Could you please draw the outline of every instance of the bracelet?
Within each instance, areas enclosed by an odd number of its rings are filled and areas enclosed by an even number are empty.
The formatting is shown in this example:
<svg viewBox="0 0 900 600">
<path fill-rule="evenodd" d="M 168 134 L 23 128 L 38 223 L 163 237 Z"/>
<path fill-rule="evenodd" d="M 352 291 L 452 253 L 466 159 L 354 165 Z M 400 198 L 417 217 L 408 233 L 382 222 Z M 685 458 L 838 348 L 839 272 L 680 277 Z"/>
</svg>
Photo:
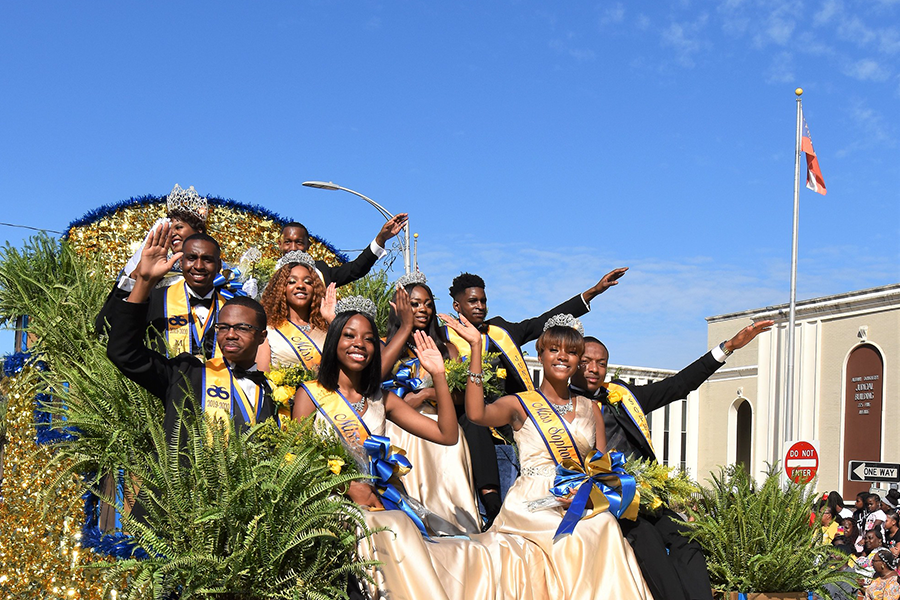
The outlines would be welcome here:
<svg viewBox="0 0 900 600">
<path fill-rule="evenodd" d="M 470 370 L 467 370 L 467 374 L 470 380 L 474 383 L 480 386 L 483 385 L 483 373 L 474 373 Z"/>
</svg>

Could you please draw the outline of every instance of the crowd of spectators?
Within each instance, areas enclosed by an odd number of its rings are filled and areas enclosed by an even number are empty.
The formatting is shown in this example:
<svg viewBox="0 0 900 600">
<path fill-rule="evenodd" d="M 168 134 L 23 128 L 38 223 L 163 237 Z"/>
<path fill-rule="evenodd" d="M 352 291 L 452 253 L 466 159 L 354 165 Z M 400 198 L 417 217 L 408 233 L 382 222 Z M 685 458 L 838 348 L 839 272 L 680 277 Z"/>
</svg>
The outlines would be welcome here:
<svg viewBox="0 0 900 600">
<path fill-rule="evenodd" d="M 882 498 L 877 494 L 862 492 L 857 495 L 854 510 L 848 509 L 838 491 L 830 492 L 823 497 L 818 509 L 818 519 L 821 527 L 823 543 L 833 545 L 836 550 L 848 555 L 848 568 L 858 575 L 861 587 L 860 598 L 875 600 L 900 600 L 900 585 L 897 568 L 900 561 L 900 491 L 892 489 Z"/>
</svg>

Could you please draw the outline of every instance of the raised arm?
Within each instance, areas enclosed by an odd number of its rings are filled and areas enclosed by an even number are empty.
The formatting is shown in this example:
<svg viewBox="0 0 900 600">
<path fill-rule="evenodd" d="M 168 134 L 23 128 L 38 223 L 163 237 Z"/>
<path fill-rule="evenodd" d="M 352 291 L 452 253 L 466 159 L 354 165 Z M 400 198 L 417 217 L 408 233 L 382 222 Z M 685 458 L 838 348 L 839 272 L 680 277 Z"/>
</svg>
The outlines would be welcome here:
<svg viewBox="0 0 900 600">
<path fill-rule="evenodd" d="M 169 223 L 165 222 L 151 232 L 142 251 L 140 260 L 133 274 L 135 284 L 127 299 L 129 303 L 141 303 L 146 302 L 155 285 L 168 273 L 182 256 L 181 252 L 176 253 L 169 259 L 167 247 L 171 244 L 170 227 Z"/>
<path fill-rule="evenodd" d="M 571 298 L 536 317 L 516 323 L 495 320 L 498 324 L 508 331 L 519 346 L 538 338 L 543 331 L 544 324 L 553 316 L 559 314 L 571 314 L 576 317 L 582 316 L 588 312 L 591 300 L 617 284 L 619 279 L 624 275 L 628 267 L 614 269 L 605 275 L 592 287 L 580 294 Z"/>
<path fill-rule="evenodd" d="M 524 415 L 521 411 L 518 401 L 514 396 L 505 396 L 490 404 L 485 404 L 482 380 L 482 340 L 480 332 L 474 327 L 461 315 L 459 321 L 448 315 L 438 315 L 471 346 L 471 350 L 465 394 L 465 402 L 466 414 L 469 420 L 476 424 L 489 427 L 498 427 L 510 424 L 515 425 L 520 422 L 524 421 Z"/>
<path fill-rule="evenodd" d="M 339 287 L 360 279 L 368 273 L 380 257 L 386 254 L 385 249 L 386 242 L 400 232 L 408 219 L 407 213 L 399 213 L 384 224 L 373 242 L 360 253 L 355 259 L 337 267 L 330 267 L 322 261 L 317 261 L 316 265 L 326 278 L 325 284 L 334 283 Z"/>
<path fill-rule="evenodd" d="M 408 340 L 413 331 L 413 312 L 410 304 L 409 295 L 403 287 L 397 287 L 394 299 L 390 304 L 396 315 L 400 318 L 401 324 L 398 330 L 382 349 L 381 360 L 382 380 L 387 379 L 393 369 L 394 365 L 402 354 Z"/>
<path fill-rule="evenodd" d="M 775 321 L 768 320 L 754 323 L 740 330 L 735 336 L 723 343 L 724 353 L 717 349 L 709 352 L 671 377 L 646 385 L 633 387 L 635 395 L 645 413 L 651 412 L 674 401 L 686 398 L 688 394 L 696 389 L 724 364 L 725 357 L 735 351 L 747 345 L 761 333 L 770 330 Z M 715 357 L 717 352 L 721 354 L 720 358 Z"/>
<path fill-rule="evenodd" d="M 438 415 L 437 422 L 421 414 L 393 393 L 388 394 L 385 407 L 389 418 L 404 429 L 417 436 L 439 444 L 452 445 L 458 441 L 458 427 L 455 410 L 446 378 L 443 359 L 433 340 L 422 331 L 417 331 L 414 335 L 416 346 L 415 352 L 423 368 L 433 377 Z"/>
<path fill-rule="evenodd" d="M 167 248 L 169 241 L 169 223 L 164 223 L 149 234 L 141 259 L 135 272 L 136 278 L 135 286 L 126 301 L 115 300 L 110 303 L 108 316 L 110 325 L 107 355 L 111 361 L 123 374 L 161 399 L 165 400 L 171 377 L 176 376 L 170 361 L 164 356 L 144 346 L 148 307 L 147 301 L 150 292 L 162 276 L 169 271 L 181 254 L 177 253 L 173 259 L 167 259 Z"/>
</svg>

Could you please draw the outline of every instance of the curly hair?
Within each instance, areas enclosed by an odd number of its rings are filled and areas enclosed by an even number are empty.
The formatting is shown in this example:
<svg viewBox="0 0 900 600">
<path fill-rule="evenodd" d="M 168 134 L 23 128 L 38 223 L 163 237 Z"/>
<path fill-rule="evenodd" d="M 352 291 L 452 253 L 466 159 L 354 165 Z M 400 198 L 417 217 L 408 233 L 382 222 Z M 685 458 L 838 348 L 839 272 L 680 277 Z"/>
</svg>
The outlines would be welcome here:
<svg viewBox="0 0 900 600">
<path fill-rule="evenodd" d="M 451 298 L 456 299 L 457 295 L 469 288 L 485 288 L 485 282 L 480 276 L 466 272 L 465 272 L 453 279 L 450 289 L 449 290 Z"/>
<path fill-rule="evenodd" d="M 182 209 L 175 209 L 167 213 L 167 218 L 171 220 L 180 220 L 189 226 L 198 233 L 206 233 L 206 223 L 200 216 L 195 213 Z"/>
<path fill-rule="evenodd" d="M 287 321 L 288 311 L 285 289 L 286 284 L 294 267 L 299 266 L 307 267 L 298 263 L 288 263 L 279 269 L 272 277 L 264 291 L 261 300 L 271 326 L 275 329 Z M 310 314 L 309 321 L 312 326 L 323 331 L 327 331 L 328 325 L 321 313 L 321 302 L 325 295 L 325 287 L 317 273 L 313 271 L 309 274 L 313 280 L 313 287 L 310 304 Z"/>
</svg>

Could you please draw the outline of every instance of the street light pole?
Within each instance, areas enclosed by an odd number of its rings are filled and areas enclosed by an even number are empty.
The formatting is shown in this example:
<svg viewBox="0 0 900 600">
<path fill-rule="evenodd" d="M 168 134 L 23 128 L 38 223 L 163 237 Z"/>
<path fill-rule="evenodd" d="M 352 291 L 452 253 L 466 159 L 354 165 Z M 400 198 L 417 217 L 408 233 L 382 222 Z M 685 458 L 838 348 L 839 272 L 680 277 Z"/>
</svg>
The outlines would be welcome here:
<svg viewBox="0 0 900 600">
<path fill-rule="evenodd" d="M 302 183 L 303 186 L 319 189 L 332 190 L 339 190 L 351 193 L 361 198 L 378 210 L 386 220 L 392 219 L 394 215 L 378 203 L 363 194 L 351 189 L 330 182 L 314 181 L 307 181 Z M 410 241 L 409 238 L 409 220 L 404 226 L 404 236 L 403 249 L 405 273 L 409 274 L 411 270 Z"/>
</svg>

